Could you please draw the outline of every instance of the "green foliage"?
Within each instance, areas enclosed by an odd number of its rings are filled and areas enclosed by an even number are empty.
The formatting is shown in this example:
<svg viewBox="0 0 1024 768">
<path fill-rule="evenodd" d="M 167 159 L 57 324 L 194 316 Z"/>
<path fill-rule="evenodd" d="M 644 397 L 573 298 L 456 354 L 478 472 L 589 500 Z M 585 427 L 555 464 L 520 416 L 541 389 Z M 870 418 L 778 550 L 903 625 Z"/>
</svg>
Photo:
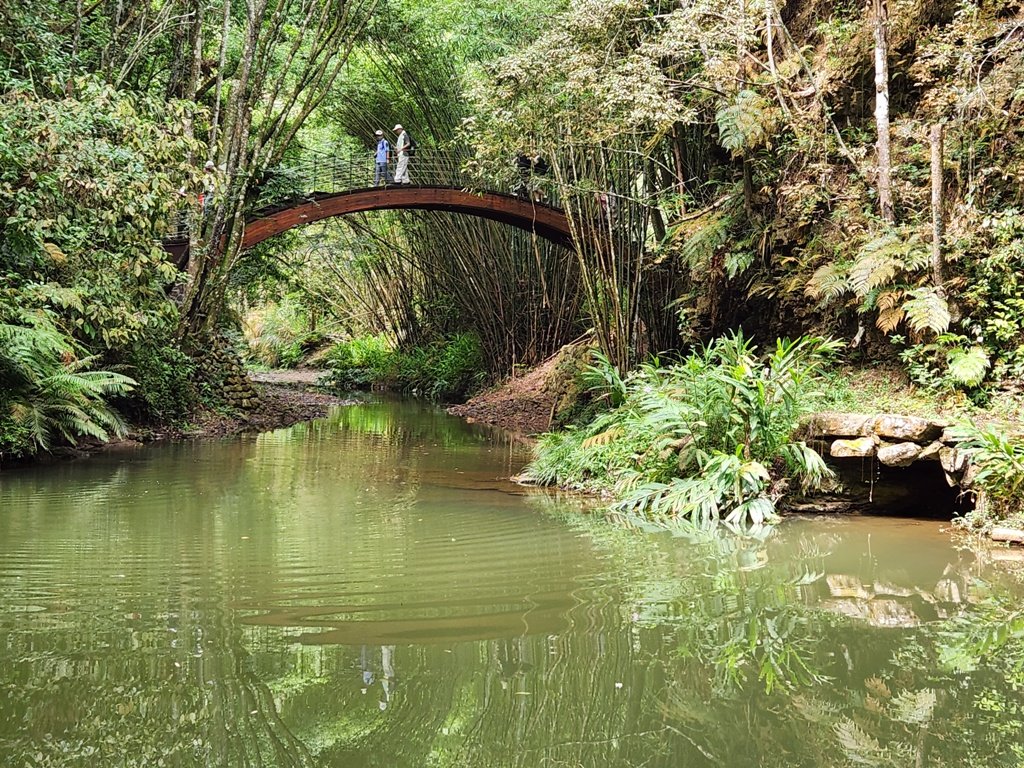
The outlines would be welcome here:
<svg viewBox="0 0 1024 768">
<path fill-rule="evenodd" d="M 839 348 L 835 342 L 806 337 L 795 341 L 779 340 L 773 352 L 760 360 L 752 343 L 739 334 L 722 338 L 680 363 L 664 369 L 646 365 L 626 379 L 623 404 L 580 429 L 543 436 L 527 473 L 535 482 L 613 491 L 618 498 L 615 510 L 662 522 L 683 517 L 705 526 L 722 520 L 736 524 L 758 524 L 775 518 L 775 504 L 782 492 L 781 477 L 793 477 L 806 488 L 816 487 L 832 475 L 818 455 L 804 444 L 792 442 L 791 435 L 812 391 L 820 384 L 824 364 Z"/>
<path fill-rule="evenodd" d="M 459 334 L 449 339 L 440 341 L 402 356 L 399 360 L 399 378 L 402 388 L 424 394 L 433 399 L 444 400 L 462 400 L 479 388 L 487 381 L 479 340 L 471 334 Z"/>
<path fill-rule="evenodd" d="M 383 335 L 357 337 L 349 341 L 336 344 L 328 353 L 327 360 L 331 375 L 330 384 L 333 388 L 341 390 L 370 388 L 383 385 L 393 377 L 396 364 L 397 353 L 388 338 Z"/>
<path fill-rule="evenodd" d="M 79 358 L 77 345 L 61 333 L 46 315 L 21 315 L 16 323 L 0 323 L 0 404 L 5 408 L 0 414 L 0 453 L 25 454 L 51 449 L 57 439 L 74 444 L 83 435 L 106 441 L 111 434 L 123 435 L 126 429 L 123 419 L 107 405 L 105 398 L 129 392 L 136 385 L 133 380 L 125 376 L 105 371 L 87 370 L 96 358 Z"/>
<path fill-rule="evenodd" d="M 451 338 L 403 351 L 395 349 L 385 335 L 359 337 L 335 345 L 327 356 L 330 369 L 330 386 L 338 390 L 382 388 L 405 392 L 438 400 L 461 400 L 484 384 L 486 377 L 479 341 L 469 334 L 457 334 Z"/>
<path fill-rule="evenodd" d="M 183 420 L 194 408 L 200 399 L 197 387 L 197 365 L 173 340 L 156 338 L 138 344 L 126 351 L 123 357 L 123 365 L 137 383 L 131 397 L 125 400 L 125 410 L 135 419 L 148 422 L 165 423 Z"/>
<path fill-rule="evenodd" d="M 1022 517 L 1024 512 L 1024 436 L 1007 433 L 991 425 L 981 428 L 971 424 L 962 424 L 956 428 L 957 437 L 962 441 L 956 450 L 965 452 L 972 467 L 971 484 L 978 497 L 974 516 L 967 522 L 982 526 L 1009 516 Z"/>
<path fill-rule="evenodd" d="M 280 302 L 269 302 L 258 309 L 248 312 L 243 320 L 243 331 L 247 346 L 247 359 L 261 365 L 273 368 L 292 368 L 299 364 L 305 355 L 323 341 L 323 335 L 311 330 L 310 313 L 297 295 L 285 295 Z"/>
<path fill-rule="evenodd" d="M 184 130 L 185 105 L 116 90 L 94 79 L 75 80 L 73 95 L 59 99 L 38 98 L 33 92 L 11 91 L 0 97 L 0 210 L 4 215 L 0 262 L 24 306 L 48 308 L 60 314 L 79 339 L 94 349 L 116 349 L 130 345 L 156 328 L 172 328 L 176 315 L 164 292 L 176 273 L 159 244 L 179 198 L 174 191 L 191 177 L 183 158 L 196 148 Z"/>
<path fill-rule="evenodd" d="M 919 333 L 925 330 L 929 330 L 935 333 L 943 333 L 948 329 L 951 318 L 946 299 L 942 296 L 932 287 L 921 287 L 910 292 L 911 299 L 904 304 L 904 308 L 910 328 Z"/>
<path fill-rule="evenodd" d="M 917 385 L 936 392 L 948 392 L 960 389 L 973 390 L 982 384 L 991 365 L 989 354 L 984 347 L 961 335 L 942 333 L 931 343 L 910 345 L 900 352 L 900 357 L 906 366 L 909 377 Z M 893 335 L 893 342 L 899 344 L 904 342 L 903 336 Z"/>
<path fill-rule="evenodd" d="M 716 120 L 719 131 L 719 142 L 735 156 L 762 146 L 768 138 L 769 106 L 767 101 L 755 91 L 745 89 L 740 91 L 730 103 L 717 111 Z"/>
<path fill-rule="evenodd" d="M 106 403 L 111 396 L 128 412 L 147 418 L 180 417 L 192 401 L 188 362 L 166 344 L 178 316 L 167 292 L 177 273 L 160 244 L 180 198 L 175 191 L 192 176 L 184 160 L 197 147 L 185 130 L 186 105 L 154 96 L 117 90 L 97 77 L 67 75 L 65 85 L 51 92 L 14 81 L 0 97 L 0 303 L 9 322 L 4 332 L 8 347 L 3 351 L 9 376 L 16 378 L 1 414 L 4 450 L 27 454 L 85 434 L 100 439 L 124 432 L 124 422 Z M 140 389 L 126 376 L 89 370 L 101 357 L 105 366 L 137 375 Z"/>
<path fill-rule="evenodd" d="M 581 384 L 598 400 L 604 400 L 612 407 L 619 407 L 627 397 L 627 389 L 618 367 L 603 353 L 596 350 L 593 354 L 594 362 L 586 365 L 580 374 Z"/>
<path fill-rule="evenodd" d="M 948 373 L 957 382 L 968 387 L 975 387 L 981 384 L 990 366 L 990 362 L 986 350 L 979 346 L 973 346 L 968 349 L 956 348 L 949 351 L 948 362 Z"/>
</svg>

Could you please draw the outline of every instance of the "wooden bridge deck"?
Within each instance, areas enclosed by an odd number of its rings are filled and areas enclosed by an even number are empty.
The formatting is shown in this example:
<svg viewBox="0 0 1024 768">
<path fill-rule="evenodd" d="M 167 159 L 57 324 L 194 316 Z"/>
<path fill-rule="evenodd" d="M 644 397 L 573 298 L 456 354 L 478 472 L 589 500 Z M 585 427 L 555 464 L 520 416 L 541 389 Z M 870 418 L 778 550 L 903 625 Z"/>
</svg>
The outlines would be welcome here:
<svg viewBox="0 0 1024 768">
<path fill-rule="evenodd" d="M 269 238 L 295 227 L 346 214 L 379 210 L 426 210 L 454 212 L 502 222 L 536 234 L 540 237 L 566 247 L 572 247 L 572 237 L 567 219 L 563 211 L 531 200 L 494 192 L 477 192 L 451 187 L 419 185 L 390 185 L 330 193 L 313 193 L 292 204 L 277 205 L 273 209 L 256 212 L 248 222 L 243 240 L 243 248 L 249 248 Z"/>
</svg>

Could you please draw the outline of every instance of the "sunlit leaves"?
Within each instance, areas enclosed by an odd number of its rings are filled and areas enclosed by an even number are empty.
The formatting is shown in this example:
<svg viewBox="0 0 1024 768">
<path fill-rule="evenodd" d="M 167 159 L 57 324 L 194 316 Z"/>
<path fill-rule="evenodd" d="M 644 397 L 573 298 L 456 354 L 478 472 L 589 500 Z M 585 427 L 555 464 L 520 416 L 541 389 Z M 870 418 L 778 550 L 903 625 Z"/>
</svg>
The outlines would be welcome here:
<svg viewBox="0 0 1024 768">
<path fill-rule="evenodd" d="M 999 429 L 992 425 L 981 428 L 971 423 L 963 423 L 956 428 L 957 435 L 962 441 L 956 450 L 965 452 L 972 466 L 973 477 L 972 482 L 976 490 L 982 494 L 983 506 L 988 505 L 988 514 L 997 518 L 1005 513 L 1018 510 L 1021 496 L 1024 492 L 1024 438 Z"/>
<path fill-rule="evenodd" d="M 770 355 L 760 357 L 752 342 L 739 335 L 722 338 L 667 370 L 645 365 L 625 380 L 623 403 L 580 430 L 545 436 L 527 473 L 536 481 L 613 490 L 620 497 L 614 508 L 620 513 L 663 521 L 684 518 L 705 526 L 721 521 L 738 525 L 760 525 L 776 519 L 773 467 L 782 466 L 806 488 L 817 487 L 832 475 L 818 454 L 806 444 L 792 441 L 790 436 L 801 411 L 803 397 L 817 382 L 823 363 L 836 352 L 836 343 L 816 338 L 778 341 Z"/>
<path fill-rule="evenodd" d="M 717 111 L 716 118 L 719 131 L 719 140 L 723 147 L 736 156 L 747 150 L 753 149 L 765 143 L 768 136 L 768 124 L 770 120 L 767 101 L 757 92 L 749 90 L 741 90 L 731 102 Z"/>
<path fill-rule="evenodd" d="M 191 178 L 185 160 L 196 145 L 182 136 L 180 105 L 116 90 L 96 79 L 77 79 L 72 95 L 50 100 L 30 92 L 11 91 L 0 98 L 0 209 L 14 213 L 5 223 L 4 259 L 19 272 L 22 301 L 58 310 L 81 339 L 108 348 L 117 348 L 147 333 L 155 325 L 168 325 L 174 309 L 166 299 L 167 257 L 159 244 L 180 197 L 174 192 Z"/>
<path fill-rule="evenodd" d="M 948 329 L 951 319 L 948 303 L 944 297 L 935 289 L 931 287 L 921 287 L 910 292 L 911 298 L 904 305 L 908 323 L 913 330 L 920 332 L 926 330 L 930 330 L 936 333 L 942 333 Z"/>
<path fill-rule="evenodd" d="M 968 349 L 956 348 L 949 352 L 947 361 L 949 374 L 958 382 L 969 387 L 978 386 L 984 379 L 991 364 L 988 354 L 984 348 L 979 346 L 973 346 Z"/>
</svg>

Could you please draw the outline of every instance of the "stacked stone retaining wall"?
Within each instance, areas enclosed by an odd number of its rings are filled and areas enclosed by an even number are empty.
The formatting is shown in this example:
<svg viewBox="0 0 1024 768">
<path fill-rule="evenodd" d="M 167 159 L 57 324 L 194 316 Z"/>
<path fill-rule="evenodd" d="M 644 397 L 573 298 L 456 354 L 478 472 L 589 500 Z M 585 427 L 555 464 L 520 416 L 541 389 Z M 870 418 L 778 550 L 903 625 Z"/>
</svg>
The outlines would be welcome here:
<svg viewBox="0 0 1024 768">
<path fill-rule="evenodd" d="M 958 448 L 958 440 L 948 422 L 893 414 L 869 415 L 871 414 L 824 412 L 811 415 L 804 422 L 804 431 L 809 441 L 820 443 L 824 453 L 834 458 L 864 458 L 875 457 L 882 465 L 899 468 L 907 467 L 917 462 L 939 462 L 949 487 L 969 488 L 973 471 L 965 453 Z"/>
</svg>

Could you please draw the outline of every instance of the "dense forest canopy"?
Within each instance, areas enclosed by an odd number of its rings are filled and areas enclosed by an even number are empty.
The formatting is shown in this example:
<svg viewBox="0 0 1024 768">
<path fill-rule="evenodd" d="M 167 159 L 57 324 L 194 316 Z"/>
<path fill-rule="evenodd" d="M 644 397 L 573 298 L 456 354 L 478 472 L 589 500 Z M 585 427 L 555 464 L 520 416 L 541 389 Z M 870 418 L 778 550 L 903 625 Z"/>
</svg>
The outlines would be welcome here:
<svg viewBox="0 0 1024 768">
<path fill-rule="evenodd" d="M 345 342 L 333 353 L 340 380 L 387 378 L 448 398 L 542 361 L 589 330 L 608 363 L 623 372 L 656 354 L 669 361 L 738 329 L 756 339 L 812 334 L 848 340 L 853 359 L 900 364 L 917 386 L 982 402 L 1018 387 L 1024 371 L 1024 120 L 1024 10 L 1014 0 L 788 0 L 607 1 L 325 0 L 12 1 L 0 8 L 0 213 L 2 220 L 0 319 L 7 344 L 0 352 L 0 451 L 20 453 L 45 444 L 50 431 L 106 433 L 88 411 L 110 396 L 135 419 L 175 419 L 218 388 L 200 360 L 209 337 L 248 335 L 252 352 L 272 364 L 296 360 L 325 339 Z M 423 148 L 455 153 L 480 186 L 563 206 L 578 242 L 571 252 L 497 224 L 449 214 L 401 211 L 358 215 L 296 230 L 247 252 L 240 248 L 246 217 L 287 166 L 322 158 L 369 158 L 377 131 L 402 122 Z M 55 393 L 54 376 L 90 370 L 119 372 L 115 393 L 78 384 Z M 176 263 L 159 244 L 173 228 L 188 233 L 189 259 Z M 525 175 L 516 158 L 541 158 L 543 171 Z M 60 397 L 77 398 L 78 409 L 58 415 Z"/>
</svg>

